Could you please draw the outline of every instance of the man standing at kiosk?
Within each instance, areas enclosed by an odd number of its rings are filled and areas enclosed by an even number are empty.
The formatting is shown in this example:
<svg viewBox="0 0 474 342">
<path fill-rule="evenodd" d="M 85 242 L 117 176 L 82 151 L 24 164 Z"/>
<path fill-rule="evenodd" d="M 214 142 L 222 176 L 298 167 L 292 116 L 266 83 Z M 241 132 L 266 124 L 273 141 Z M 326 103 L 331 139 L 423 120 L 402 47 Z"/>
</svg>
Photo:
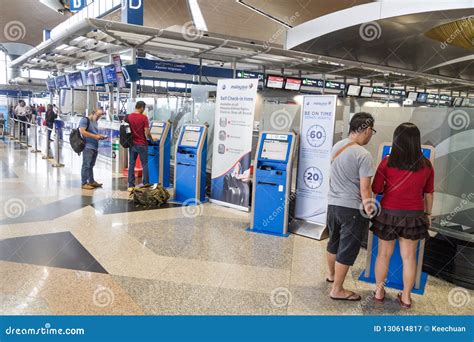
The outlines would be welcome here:
<svg viewBox="0 0 474 342">
<path fill-rule="evenodd" d="M 331 152 L 331 163 L 330 186 L 328 196 L 328 211 L 327 224 L 330 237 L 327 247 L 327 259 L 329 271 L 327 281 L 333 284 L 330 297 L 335 300 L 359 301 L 361 297 L 356 293 L 344 289 L 343 284 L 350 266 L 354 264 L 360 249 L 363 236 L 367 231 L 369 223 L 369 216 L 373 210 L 371 204 L 371 179 L 374 174 L 373 161 L 371 154 L 362 146 L 367 144 L 375 132 L 373 128 L 374 120 L 371 114 L 362 112 L 354 115 L 350 122 L 349 137 L 335 144 Z M 362 206 L 367 215 L 362 215 Z"/>
<path fill-rule="evenodd" d="M 137 158 L 139 155 L 142 166 L 142 184 L 149 184 L 148 155 L 148 147 L 147 138 L 153 140 L 152 136 L 150 132 L 150 127 L 148 118 L 144 113 L 146 106 L 145 101 L 138 101 L 135 106 L 135 112 L 127 116 L 127 120 L 130 126 L 131 132 L 132 134 L 133 146 L 129 148 L 128 184 L 129 191 L 135 187 L 135 166 Z"/>
</svg>

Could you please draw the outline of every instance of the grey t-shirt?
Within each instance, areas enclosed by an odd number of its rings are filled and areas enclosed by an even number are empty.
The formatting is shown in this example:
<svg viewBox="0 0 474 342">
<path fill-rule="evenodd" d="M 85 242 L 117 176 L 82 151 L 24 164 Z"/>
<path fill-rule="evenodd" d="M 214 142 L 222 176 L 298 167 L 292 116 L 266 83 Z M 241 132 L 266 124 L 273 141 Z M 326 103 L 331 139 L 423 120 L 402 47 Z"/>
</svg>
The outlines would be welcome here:
<svg viewBox="0 0 474 342">
<path fill-rule="evenodd" d="M 328 198 L 328 204 L 345 207 L 359 209 L 362 201 L 360 191 L 360 177 L 372 177 L 374 174 L 373 159 L 370 153 L 363 147 L 359 145 L 354 145 L 347 148 L 333 161 L 331 165 L 330 184 Z M 331 158 L 342 148 L 351 141 L 347 138 L 334 145 L 331 154 Z"/>
</svg>

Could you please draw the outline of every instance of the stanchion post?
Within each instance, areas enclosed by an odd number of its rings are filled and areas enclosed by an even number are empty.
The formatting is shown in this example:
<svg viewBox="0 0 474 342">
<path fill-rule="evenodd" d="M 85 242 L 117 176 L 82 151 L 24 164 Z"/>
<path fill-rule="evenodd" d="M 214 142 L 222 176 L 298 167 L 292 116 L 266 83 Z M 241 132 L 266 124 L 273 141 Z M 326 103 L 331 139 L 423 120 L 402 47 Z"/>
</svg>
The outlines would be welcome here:
<svg viewBox="0 0 474 342">
<path fill-rule="evenodd" d="M 50 156 L 50 137 L 48 135 L 48 131 L 52 131 L 53 130 L 46 126 L 46 137 L 45 142 L 46 140 L 46 153 L 43 157 L 42 159 L 52 159 L 52 156 Z"/>
<path fill-rule="evenodd" d="M 61 167 L 65 167 L 63 166 L 65 165 L 60 163 L 59 138 L 59 130 L 57 126 L 56 129 L 56 136 L 55 143 L 56 149 L 55 147 L 56 155 L 56 162 L 51 166 L 60 168 Z"/>
<path fill-rule="evenodd" d="M 31 123 L 27 123 L 26 125 L 25 123 L 26 139 L 26 145 L 27 147 L 31 147 L 31 145 L 29 143 L 29 130 L 30 132 Z"/>
<path fill-rule="evenodd" d="M 31 150 L 31 153 L 37 153 L 42 151 L 40 150 L 38 150 L 38 138 L 37 136 L 38 126 L 36 122 L 34 125 L 34 149 Z"/>
</svg>

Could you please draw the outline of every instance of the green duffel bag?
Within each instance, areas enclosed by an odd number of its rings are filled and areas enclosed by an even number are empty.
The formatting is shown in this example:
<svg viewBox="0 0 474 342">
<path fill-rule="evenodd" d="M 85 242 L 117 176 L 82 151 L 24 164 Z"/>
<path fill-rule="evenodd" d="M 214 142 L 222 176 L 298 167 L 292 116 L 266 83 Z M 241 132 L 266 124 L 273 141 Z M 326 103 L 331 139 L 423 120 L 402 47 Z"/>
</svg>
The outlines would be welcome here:
<svg viewBox="0 0 474 342">
<path fill-rule="evenodd" d="M 169 192 L 160 184 L 155 184 L 153 185 L 146 185 L 142 187 L 137 187 L 132 190 L 130 194 L 130 200 L 133 200 L 134 204 L 141 206 L 150 207 L 158 207 L 165 203 L 169 200 L 170 196 Z"/>
</svg>

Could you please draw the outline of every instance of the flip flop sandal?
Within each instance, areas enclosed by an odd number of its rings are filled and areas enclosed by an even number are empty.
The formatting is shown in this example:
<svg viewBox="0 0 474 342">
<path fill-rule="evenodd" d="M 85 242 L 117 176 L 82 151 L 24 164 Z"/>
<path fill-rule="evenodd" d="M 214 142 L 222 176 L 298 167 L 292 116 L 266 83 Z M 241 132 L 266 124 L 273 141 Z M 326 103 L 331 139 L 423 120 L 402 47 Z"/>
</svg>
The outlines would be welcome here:
<svg viewBox="0 0 474 342">
<path fill-rule="evenodd" d="M 376 295 L 376 291 L 373 291 L 373 296 L 375 301 L 379 303 L 383 303 L 384 302 L 386 293 L 384 289 L 383 293 L 383 297 L 381 298 L 377 298 Z"/>
<path fill-rule="evenodd" d="M 330 298 L 334 300 L 347 301 L 359 301 L 361 300 L 361 296 L 351 291 L 351 294 L 349 296 L 345 297 L 343 297 L 339 298 L 330 296 Z M 353 298 L 351 298 L 355 296 L 357 297 Z"/>
<path fill-rule="evenodd" d="M 411 308 L 412 304 L 411 303 L 407 303 L 403 302 L 402 297 L 402 293 L 400 292 L 397 296 L 398 301 L 401 307 L 408 309 Z"/>
<path fill-rule="evenodd" d="M 326 282 L 330 283 L 334 283 L 334 280 L 330 280 L 329 278 L 326 278 Z"/>
</svg>

